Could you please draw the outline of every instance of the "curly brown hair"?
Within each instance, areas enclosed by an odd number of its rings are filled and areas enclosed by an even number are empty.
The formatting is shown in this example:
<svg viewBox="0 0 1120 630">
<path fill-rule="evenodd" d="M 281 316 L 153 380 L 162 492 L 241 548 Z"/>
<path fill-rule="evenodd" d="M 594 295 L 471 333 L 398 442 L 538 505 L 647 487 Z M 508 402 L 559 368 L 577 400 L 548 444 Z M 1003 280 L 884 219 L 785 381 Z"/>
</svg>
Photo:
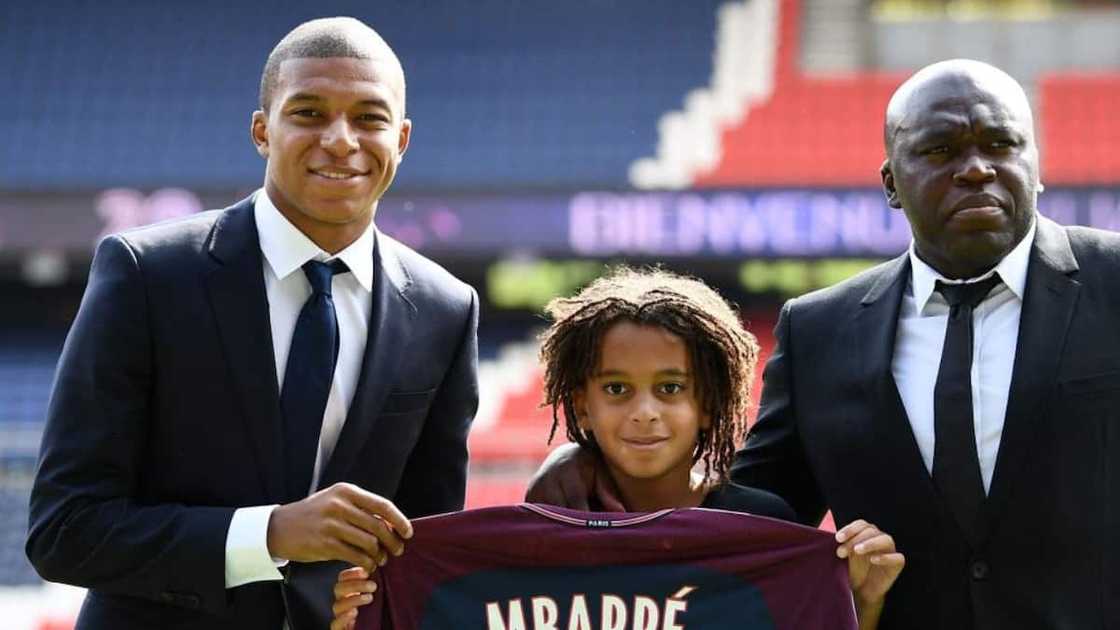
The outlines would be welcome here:
<svg viewBox="0 0 1120 630">
<path fill-rule="evenodd" d="M 620 321 L 659 326 L 679 336 L 686 343 L 700 407 L 711 418 L 711 429 L 701 432 L 692 461 L 704 461 L 706 482 L 722 482 L 726 477 L 737 445 L 745 435 L 755 366 L 759 350 L 756 339 L 743 326 L 733 307 L 704 282 L 656 268 L 639 270 L 617 266 L 572 297 L 552 299 L 544 310 L 553 322 L 540 336 L 542 344 L 540 356 L 545 368 L 543 405 L 551 405 L 553 420 L 549 442 L 555 437 L 562 409 L 568 440 L 598 451 L 592 436 L 579 428 L 572 396 L 590 380 L 599 364 L 602 337 L 611 326 Z"/>
</svg>

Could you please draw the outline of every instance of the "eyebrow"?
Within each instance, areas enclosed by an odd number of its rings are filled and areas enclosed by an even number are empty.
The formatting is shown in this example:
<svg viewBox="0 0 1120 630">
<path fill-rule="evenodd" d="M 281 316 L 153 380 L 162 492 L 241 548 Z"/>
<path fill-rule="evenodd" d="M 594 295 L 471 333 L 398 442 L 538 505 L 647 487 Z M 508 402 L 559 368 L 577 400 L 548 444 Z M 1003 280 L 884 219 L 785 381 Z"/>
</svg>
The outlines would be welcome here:
<svg viewBox="0 0 1120 630">
<path fill-rule="evenodd" d="M 940 120 L 922 125 L 913 125 L 900 127 L 900 131 L 909 132 L 912 137 L 919 138 L 935 137 L 946 136 L 953 136 L 958 134 L 969 127 L 965 122 L 955 121 Z"/>
<path fill-rule="evenodd" d="M 954 134 L 966 129 L 972 129 L 971 118 L 954 115 L 938 115 L 932 120 L 921 125 L 913 124 L 898 124 L 898 130 L 907 131 L 915 135 L 934 134 L 939 133 Z M 991 123 L 984 125 L 983 132 L 1015 132 L 1020 130 L 1021 125 L 1006 117 L 998 117 L 994 120 L 984 121 Z"/>
<path fill-rule="evenodd" d="M 687 371 L 674 368 L 663 369 L 655 373 L 660 376 L 673 376 L 688 377 L 690 376 Z M 604 377 L 621 376 L 626 376 L 629 374 L 623 370 L 604 370 L 596 373 L 595 376 L 600 378 Z"/>
<path fill-rule="evenodd" d="M 328 100 L 321 96 L 311 93 L 300 92 L 293 95 L 286 99 L 285 103 L 298 102 L 307 102 L 322 103 Z M 391 106 L 383 99 L 374 97 L 359 101 L 358 105 L 370 106 L 380 108 L 386 111 L 391 111 Z"/>
</svg>

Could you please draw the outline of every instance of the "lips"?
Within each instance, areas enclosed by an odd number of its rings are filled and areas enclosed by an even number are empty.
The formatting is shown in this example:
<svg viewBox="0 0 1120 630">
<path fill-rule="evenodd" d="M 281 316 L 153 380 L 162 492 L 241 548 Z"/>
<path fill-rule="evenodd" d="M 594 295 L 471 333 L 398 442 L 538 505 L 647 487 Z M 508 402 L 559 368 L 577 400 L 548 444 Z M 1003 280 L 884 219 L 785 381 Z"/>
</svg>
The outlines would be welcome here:
<svg viewBox="0 0 1120 630">
<path fill-rule="evenodd" d="M 995 208 L 1002 209 L 1005 205 L 1003 201 L 993 195 L 982 193 L 983 194 L 970 195 L 960 200 L 953 206 L 951 214 L 955 214 L 964 211 L 975 209 L 982 209 Z"/>
<path fill-rule="evenodd" d="M 1000 226 L 1007 218 L 1004 201 L 992 195 L 984 193 L 965 197 L 954 205 L 947 219 L 949 223 L 964 229 L 987 229 Z"/>
<path fill-rule="evenodd" d="M 641 450 L 651 450 L 656 448 L 670 439 L 668 437 L 660 436 L 644 436 L 640 437 L 621 438 L 621 441 L 633 448 Z"/>
<path fill-rule="evenodd" d="M 312 167 L 308 169 L 310 173 L 323 178 L 334 181 L 347 181 L 362 177 L 369 175 L 369 171 L 362 170 L 347 166 L 332 166 Z"/>
</svg>

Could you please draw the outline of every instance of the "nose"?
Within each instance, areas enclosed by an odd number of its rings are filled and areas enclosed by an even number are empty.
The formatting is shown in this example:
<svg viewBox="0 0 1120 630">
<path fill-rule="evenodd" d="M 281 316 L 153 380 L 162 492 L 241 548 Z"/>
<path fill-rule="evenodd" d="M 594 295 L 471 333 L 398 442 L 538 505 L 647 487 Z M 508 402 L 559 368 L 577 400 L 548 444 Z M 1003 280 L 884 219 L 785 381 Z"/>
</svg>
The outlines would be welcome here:
<svg viewBox="0 0 1120 630">
<path fill-rule="evenodd" d="M 345 117 L 339 117 L 326 128 L 320 136 L 320 146 L 336 157 L 344 157 L 353 153 L 358 150 L 358 142 L 350 127 L 349 122 Z"/>
<path fill-rule="evenodd" d="M 651 422 L 659 419 L 659 405 L 655 396 L 648 394 L 635 396 L 634 405 L 631 412 L 631 420 L 638 423 Z"/>
<path fill-rule="evenodd" d="M 988 183 L 994 181 L 996 175 L 994 167 L 986 157 L 978 152 L 974 152 L 966 156 L 954 174 L 954 181 L 959 185 L 975 185 Z"/>
</svg>

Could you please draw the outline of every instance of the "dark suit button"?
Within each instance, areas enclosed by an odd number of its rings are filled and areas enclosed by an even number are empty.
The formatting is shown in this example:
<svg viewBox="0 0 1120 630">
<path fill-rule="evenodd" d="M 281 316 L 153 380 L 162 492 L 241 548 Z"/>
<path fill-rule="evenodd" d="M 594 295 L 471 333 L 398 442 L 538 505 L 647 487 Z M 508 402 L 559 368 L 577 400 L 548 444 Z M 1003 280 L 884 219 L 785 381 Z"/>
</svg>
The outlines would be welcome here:
<svg viewBox="0 0 1120 630">
<path fill-rule="evenodd" d="M 974 561 L 970 567 L 970 573 L 972 578 L 977 581 L 982 581 L 986 579 L 989 573 L 990 569 L 989 565 L 983 561 Z"/>
</svg>

